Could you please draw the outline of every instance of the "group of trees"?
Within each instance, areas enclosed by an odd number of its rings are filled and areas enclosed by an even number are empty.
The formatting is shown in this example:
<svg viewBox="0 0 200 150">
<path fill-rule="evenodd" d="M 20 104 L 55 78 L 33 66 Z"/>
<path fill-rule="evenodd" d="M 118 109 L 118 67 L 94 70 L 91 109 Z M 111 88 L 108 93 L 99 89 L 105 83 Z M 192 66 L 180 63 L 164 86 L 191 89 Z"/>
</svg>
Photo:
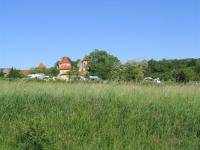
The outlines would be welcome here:
<svg viewBox="0 0 200 150">
<path fill-rule="evenodd" d="M 140 62 L 130 61 L 124 64 L 120 62 L 120 60 L 116 57 L 107 53 L 106 51 L 99 50 L 95 50 L 89 54 L 89 61 L 88 66 L 89 70 L 88 70 L 90 75 L 94 75 L 99 77 L 105 80 L 110 80 L 125 81 L 129 81 L 133 80 L 138 81 L 144 78 L 144 70 L 147 66 L 147 63 L 144 61 Z"/>
<path fill-rule="evenodd" d="M 112 80 L 121 81 L 139 81 L 143 79 L 144 77 L 144 70 L 143 66 L 140 65 L 140 62 L 137 62 L 139 63 L 128 61 L 130 62 L 124 63 L 126 64 L 119 63 L 115 64 L 112 66 L 110 79 Z"/>
<path fill-rule="evenodd" d="M 54 67 L 46 68 L 42 69 L 42 70 L 38 68 L 32 68 L 30 71 L 31 74 L 40 73 L 44 73 L 45 74 L 54 77 L 52 76 L 57 76 L 59 72 L 56 66 L 52 66 Z"/>
<path fill-rule="evenodd" d="M 5 75 L 6 74 L 2 71 L 4 70 L 0 70 L 0 77 L 4 77 Z"/>
<path fill-rule="evenodd" d="M 121 63 L 118 58 L 110 54 L 105 51 L 96 49 L 90 53 L 87 57 L 88 63 L 87 67 L 88 69 L 88 75 L 97 76 L 105 80 L 128 81 L 138 81 L 142 80 L 146 77 L 160 78 L 161 80 L 168 81 L 184 82 L 189 81 L 200 81 L 200 59 L 184 59 L 176 60 L 178 59 L 170 60 L 165 59 L 157 61 L 152 59 L 148 61 L 129 61 L 125 63 Z M 57 76 L 59 72 L 57 68 L 59 63 L 59 60 L 53 67 L 41 69 L 37 68 L 33 68 L 30 73 L 43 73 L 50 76 Z M 6 77 L 13 78 L 19 78 L 24 77 L 20 73 L 20 71 L 12 68 L 10 72 Z M 72 68 L 70 71 L 70 75 L 78 75 L 78 62 L 81 60 L 72 61 Z M 0 77 L 4 77 L 4 72 L 0 71 Z"/>
<path fill-rule="evenodd" d="M 167 81 L 169 80 L 173 81 L 177 81 L 180 77 L 181 75 L 182 77 L 184 76 L 185 80 L 190 81 L 199 81 L 200 79 L 200 59 L 184 59 L 176 60 L 178 59 L 170 60 L 166 60 L 165 59 L 158 61 L 152 60 L 148 61 L 148 67 L 145 73 L 146 76 L 159 77 L 163 80 Z"/>
<path fill-rule="evenodd" d="M 21 78 L 24 76 L 19 72 L 21 71 L 14 68 L 11 68 L 7 76 L 8 78 Z M 7 75 L 2 71 L 4 70 L 0 70 L 0 78 L 4 77 Z"/>
<path fill-rule="evenodd" d="M 179 59 L 167 60 L 165 59 L 157 61 L 152 59 L 153 60 L 145 61 L 147 60 L 139 61 L 129 61 L 126 63 L 121 63 L 118 58 L 114 56 L 109 54 L 106 51 L 96 50 L 92 52 L 91 52 L 89 56 L 90 60 L 88 66 L 90 75 L 96 75 L 102 78 L 103 79 L 109 80 L 126 81 L 138 81 L 143 80 L 145 76 L 146 77 L 160 78 L 161 80 L 168 81 L 184 82 L 191 81 L 200 81 L 200 59 Z"/>
</svg>

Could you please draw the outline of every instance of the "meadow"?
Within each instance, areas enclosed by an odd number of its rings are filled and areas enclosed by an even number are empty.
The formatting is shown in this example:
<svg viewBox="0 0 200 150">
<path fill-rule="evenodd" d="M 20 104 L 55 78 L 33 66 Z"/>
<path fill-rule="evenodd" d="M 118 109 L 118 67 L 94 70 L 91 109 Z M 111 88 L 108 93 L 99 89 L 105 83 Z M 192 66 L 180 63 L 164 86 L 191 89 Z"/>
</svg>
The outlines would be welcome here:
<svg viewBox="0 0 200 150">
<path fill-rule="evenodd" d="M 132 150 L 137 149 L 158 150 L 196 149 L 200 149 L 200 86 L 196 85 L 144 85 L 129 83 L 124 84 L 110 83 L 97 83 L 99 84 L 88 83 L 43 82 L 27 81 L 20 80 L 18 81 L 6 81 L 0 80 L 0 150 L 7 150 L 20 149 L 29 150 L 83 150 Z"/>
</svg>

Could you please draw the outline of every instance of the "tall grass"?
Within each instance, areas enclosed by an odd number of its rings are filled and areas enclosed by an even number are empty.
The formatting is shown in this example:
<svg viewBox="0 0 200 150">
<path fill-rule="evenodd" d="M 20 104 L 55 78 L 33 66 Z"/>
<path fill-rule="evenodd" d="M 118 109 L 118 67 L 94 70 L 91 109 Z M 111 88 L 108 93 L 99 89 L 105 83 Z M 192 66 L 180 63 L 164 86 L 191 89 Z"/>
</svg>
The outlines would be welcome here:
<svg viewBox="0 0 200 150">
<path fill-rule="evenodd" d="M 11 149 L 51 149 L 59 150 L 70 149 L 84 149 L 88 150 L 103 149 L 129 150 L 136 149 L 192 149 L 200 149 L 200 87 L 192 85 L 147 85 L 125 84 L 116 84 L 112 83 L 108 84 L 76 83 L 47 83 L 20 81 L 0 81 L 0 149 L 4 150 Z"/>
</svg>

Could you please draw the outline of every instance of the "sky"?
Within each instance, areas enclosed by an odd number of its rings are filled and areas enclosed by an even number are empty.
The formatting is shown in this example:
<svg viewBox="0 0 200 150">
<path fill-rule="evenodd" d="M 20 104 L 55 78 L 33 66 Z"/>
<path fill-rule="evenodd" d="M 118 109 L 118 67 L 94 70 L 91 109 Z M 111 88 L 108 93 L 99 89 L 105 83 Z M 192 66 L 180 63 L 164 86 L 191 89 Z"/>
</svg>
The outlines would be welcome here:
<svg viewBox="0 0 200 150">
<path fill-rule="evenodd" d="M 105 51 L 116 56 L 123 62 L 130 60 L 156 59 L 157 60 L 165 58 L 168 59 L 178 58 L 176 59 L 187 58 L 200 58 L 200 0 L 0 0 L 0 68 L 5 67 L 15 67 L 21 69 L 26 69 L 35 67 L 40 63 L 44 63 L 48 67 L 53 66 L 55 62 L 64 56 L 68 56 L 73 60 L 80 59 L 95 49 L 107 50 Z"/>
</svg>

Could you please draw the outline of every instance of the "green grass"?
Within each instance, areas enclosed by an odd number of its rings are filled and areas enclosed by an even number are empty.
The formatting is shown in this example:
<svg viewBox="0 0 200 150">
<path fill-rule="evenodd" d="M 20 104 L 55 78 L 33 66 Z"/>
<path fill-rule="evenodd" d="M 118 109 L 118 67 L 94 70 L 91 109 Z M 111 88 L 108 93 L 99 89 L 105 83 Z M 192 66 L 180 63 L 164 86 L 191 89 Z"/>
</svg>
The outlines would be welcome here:
<svg viewBox="0 0 200 150">
<path fill-rule="evenodd" d="M 116 84 L 112 83 L 108 84 L 76 83 L 64 83 L 16 81 L 0 81 L 0 149 L 4 150 L 23 149 L 38 149 L 63 150 L 67 149 L 71 150 L 76 149 L 94 150 L 98 149 L 105 150 L 109 149 L 119 150 L 146 149 L 159 150 L 170 149 L 174 150 L 181 149 L 200 149 L 200 139 L 197 135 L 200 130 L 200 87 L 193 85 L 147 85 L 125 84 Z"/>
</svg>

